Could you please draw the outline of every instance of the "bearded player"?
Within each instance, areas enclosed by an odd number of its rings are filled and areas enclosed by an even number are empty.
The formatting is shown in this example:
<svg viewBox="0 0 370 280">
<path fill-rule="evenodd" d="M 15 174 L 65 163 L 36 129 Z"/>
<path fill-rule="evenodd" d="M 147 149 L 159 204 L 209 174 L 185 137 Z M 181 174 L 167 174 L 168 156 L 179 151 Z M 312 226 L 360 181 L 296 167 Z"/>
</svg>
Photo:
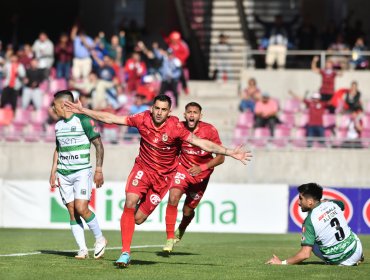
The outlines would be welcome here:
<svg viewBox="0 0 370 280">
<path fill-rule="evenodd" d="M 187 142 L 182 142 L 178 168 L 169 191 L 169 199 L 166 210 L 166 224 L 167 242 L 162 251 L 170 253 L 172 251 L 175 243 L 179 242 L 183 236 L 187 227 L 192 220 L 195 214 L 195 210 L 204 194 L 208 184 L 211 175 L 215 167 L 223 163 L 225 159 L 225 155 L 219 154 L 213 157 L 212 153 L 204 151 L 202 149 Z M 202 108 L 196 101 L 186 104 L 184 116 L 185 120 L 183 123 L 187 130 L 200 138 L 209 140 L 220 145 L 222 145 L 216 128 L 205 122 L 200 121 L 202 117 Z M 179 201 L 184 193 L 187 194 L 183 208 L 183 215 L 182 220 L 175 233 L 174 230 L 178 212 L 177 209 Z"/>
<path fill-rule="evenodd" d="M 199 146 L 204 150 L 214 153 L 227 155 L 239 160 L 244 164 L 251 158 L 251 153 L 240 147 L 231 150 L 210 141 L 198 138 L 181 124 L 177 117 L 170 116 L 170 111 L 172 103 L 170 98 L 165 95 L 159 95 L 154 99 L 154 103 L 150 110 L 131 116 L 117 116 L 107 112 L 95 111 L 83 108 L 80 103 L 65 102 L 72 112 L 84 114 L 105 123 L 131 126 L 137 128 L 141 136 L 139 154 L 135 161 L 134 166 L 127 180 L 126 190 L 125 188 L 126 197 L 124 209 L 121 219 L 122 252 L 115 264 L 120 267 L 126 267 L 129 265 L 131 258 L 130 248 L 135 227 L 135 223 L 139 224 L 143 223 L 154 210 L 168 191 L 169 187 L 178 165 L 178 149 L 179 145 L 182 141 L 186 141 L 193 145 Z"/>
</svg>

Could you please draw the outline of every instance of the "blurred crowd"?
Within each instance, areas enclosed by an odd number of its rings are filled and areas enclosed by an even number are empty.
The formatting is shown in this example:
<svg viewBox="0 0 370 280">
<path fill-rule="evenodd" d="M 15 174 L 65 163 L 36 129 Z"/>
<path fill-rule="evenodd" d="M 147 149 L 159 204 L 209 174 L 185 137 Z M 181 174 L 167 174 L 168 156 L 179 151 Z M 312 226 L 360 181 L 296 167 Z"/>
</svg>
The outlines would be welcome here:
<svg viewBox="0 0 370 280">
<path fill-rule="evenodd" d="M 83 29 L 76 25 L 72 27 L 70 33 L 61 33 L 58 42 L 52 42 L 46 32 L 40 32 L 38 37 L 32 44 L 26 43 L 15 49 L 11 44 L 4 46 L 0 43 L 0 120 L 0 131 L 2 126 L 12 124 L 26 111 L 31 115 L 36 115 L 43 119 L 47 125 L 51 125 L 57 120 L 50 107 L 55 91 L 70 88 L 75 94 L 75 98 L 79 98 L 84 106 L 97 110 L 101 110 L 124 114 L 131 113 L 137 113 L 147 109 L 156 95 L 161 94 L 167 94 L 171 96 L 174 106 L 178 105 L 180 92 L 189 93 L 187 83 L 188 71 L 186 65 L 190 53 L 187 45 L 179 32 L 174 31 L 164 37 L 161 47 L 158 42 L 153 42 L 148 46 L 138 39 L 129 49 L 126 43 L 126 33 L 122 30 L 109 37 L 102 31 L 94 37 L 89 36 Z"/>
</svg>

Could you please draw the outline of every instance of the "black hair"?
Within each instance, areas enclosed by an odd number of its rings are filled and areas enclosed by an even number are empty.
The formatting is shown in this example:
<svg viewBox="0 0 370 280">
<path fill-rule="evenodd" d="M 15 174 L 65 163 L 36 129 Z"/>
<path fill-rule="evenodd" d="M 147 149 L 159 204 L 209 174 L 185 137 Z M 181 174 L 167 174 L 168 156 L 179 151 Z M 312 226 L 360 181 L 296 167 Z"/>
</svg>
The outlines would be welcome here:
<svg viewBox="0 0 370 280">
<path fill-rule="evenodd" d="M 319 185 L 316 183 L 307 183 L 301 185 L 297 188 L 298 192 L 302 194 L 302 196 L 306 197 L 308 196 L 318 201 L 320 201 L 323 195 L 323 188 Z"/>
<path fill-rule="evenodd" d="M 201 113 L 202 109 L 201 105 L 196 102 L 192 102 L 188 103 L 185 107 L 185 110 L 189 109 L 187 108 L 193 106 L 198 108 L 200 111 Z"/>
<path fill-rule="evenodd" d="M 69 90 L 61 90 L 63 91 L 59 91 L 54 94 L 54 100 L 56 100 L 62 98 L 66 99 L 71 102 L 74 102 L 74 98 L 72 92 Z"/>
<path fill-rule="evenodd" d="M 170 109 L 172 105 L 172 101 L 170 97 L 164 94 L 160 94 L 158 95 L 154 98 L 153 103 L 155 103 L 157 101 L 167 102 L 169 103 L 169 107 Z"/>
</svg>

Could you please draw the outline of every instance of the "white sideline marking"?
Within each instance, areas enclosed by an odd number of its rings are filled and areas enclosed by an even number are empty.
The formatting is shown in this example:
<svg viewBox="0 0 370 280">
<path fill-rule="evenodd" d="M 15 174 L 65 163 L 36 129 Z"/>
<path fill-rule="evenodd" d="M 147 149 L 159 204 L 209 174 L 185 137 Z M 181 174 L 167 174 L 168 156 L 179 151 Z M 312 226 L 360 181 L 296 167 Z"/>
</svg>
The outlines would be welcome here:
<svg viewBox="0 0 370 280">
<path fill-rule="evenodd" d="M 35 251 L 37 252 L 22 253 L 6 254 L 0 255 L 0 257 L 14 257 L 25 256 L 42 254 L 42 252 L 40 251 Z M 162 247 L 163 245 L 163 244 L 161 245 L 143 245 L 131 246 L 132 249 L 149 248 L 155 248 Z M 77 250 L 46 250 L 44 251 L 66 252 L 77 252 Z M 108 247 L 104 250 L 117 250 L 123 248 L 121 247 Z M 88 251 L 94 251 L 94 249 L 88 249 Z"/>
</svg>

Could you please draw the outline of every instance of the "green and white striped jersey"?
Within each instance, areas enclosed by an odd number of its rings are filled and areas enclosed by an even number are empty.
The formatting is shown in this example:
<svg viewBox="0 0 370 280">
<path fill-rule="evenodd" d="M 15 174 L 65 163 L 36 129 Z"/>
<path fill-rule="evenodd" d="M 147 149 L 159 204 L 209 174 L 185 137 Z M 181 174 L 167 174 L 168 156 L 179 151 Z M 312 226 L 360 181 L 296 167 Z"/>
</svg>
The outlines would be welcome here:
<svg viewBox="0 0 370 280">
<path fill-rule="evenodd" d="M 357 243 L 355 236 L 348 225 L 343 213 L 344 205 L 341 201 L 326 201 L 321 203 L 308 213 L 308 215 L 303 223 L 301 244 L 302 246 L 306 245 L 311 246 L 317 244 L 326 262 L 332 264 L 339 264 L 347 259 L 356 251 Z"/>
<path fill-rule="evenodd" d="M 68 119 L 63 119 L 58 121 L 55 126 L 56 142 L 58 155 L 57 172 L 63 175 L 68 175 L 83 169 L 89 168 L 91 167 L 90 158 L 90 151 L 91 141 L 101 136 L 100 135 L 95 121 L 87 116 L 78 114 L 74 114 Z"/>
</svg>

